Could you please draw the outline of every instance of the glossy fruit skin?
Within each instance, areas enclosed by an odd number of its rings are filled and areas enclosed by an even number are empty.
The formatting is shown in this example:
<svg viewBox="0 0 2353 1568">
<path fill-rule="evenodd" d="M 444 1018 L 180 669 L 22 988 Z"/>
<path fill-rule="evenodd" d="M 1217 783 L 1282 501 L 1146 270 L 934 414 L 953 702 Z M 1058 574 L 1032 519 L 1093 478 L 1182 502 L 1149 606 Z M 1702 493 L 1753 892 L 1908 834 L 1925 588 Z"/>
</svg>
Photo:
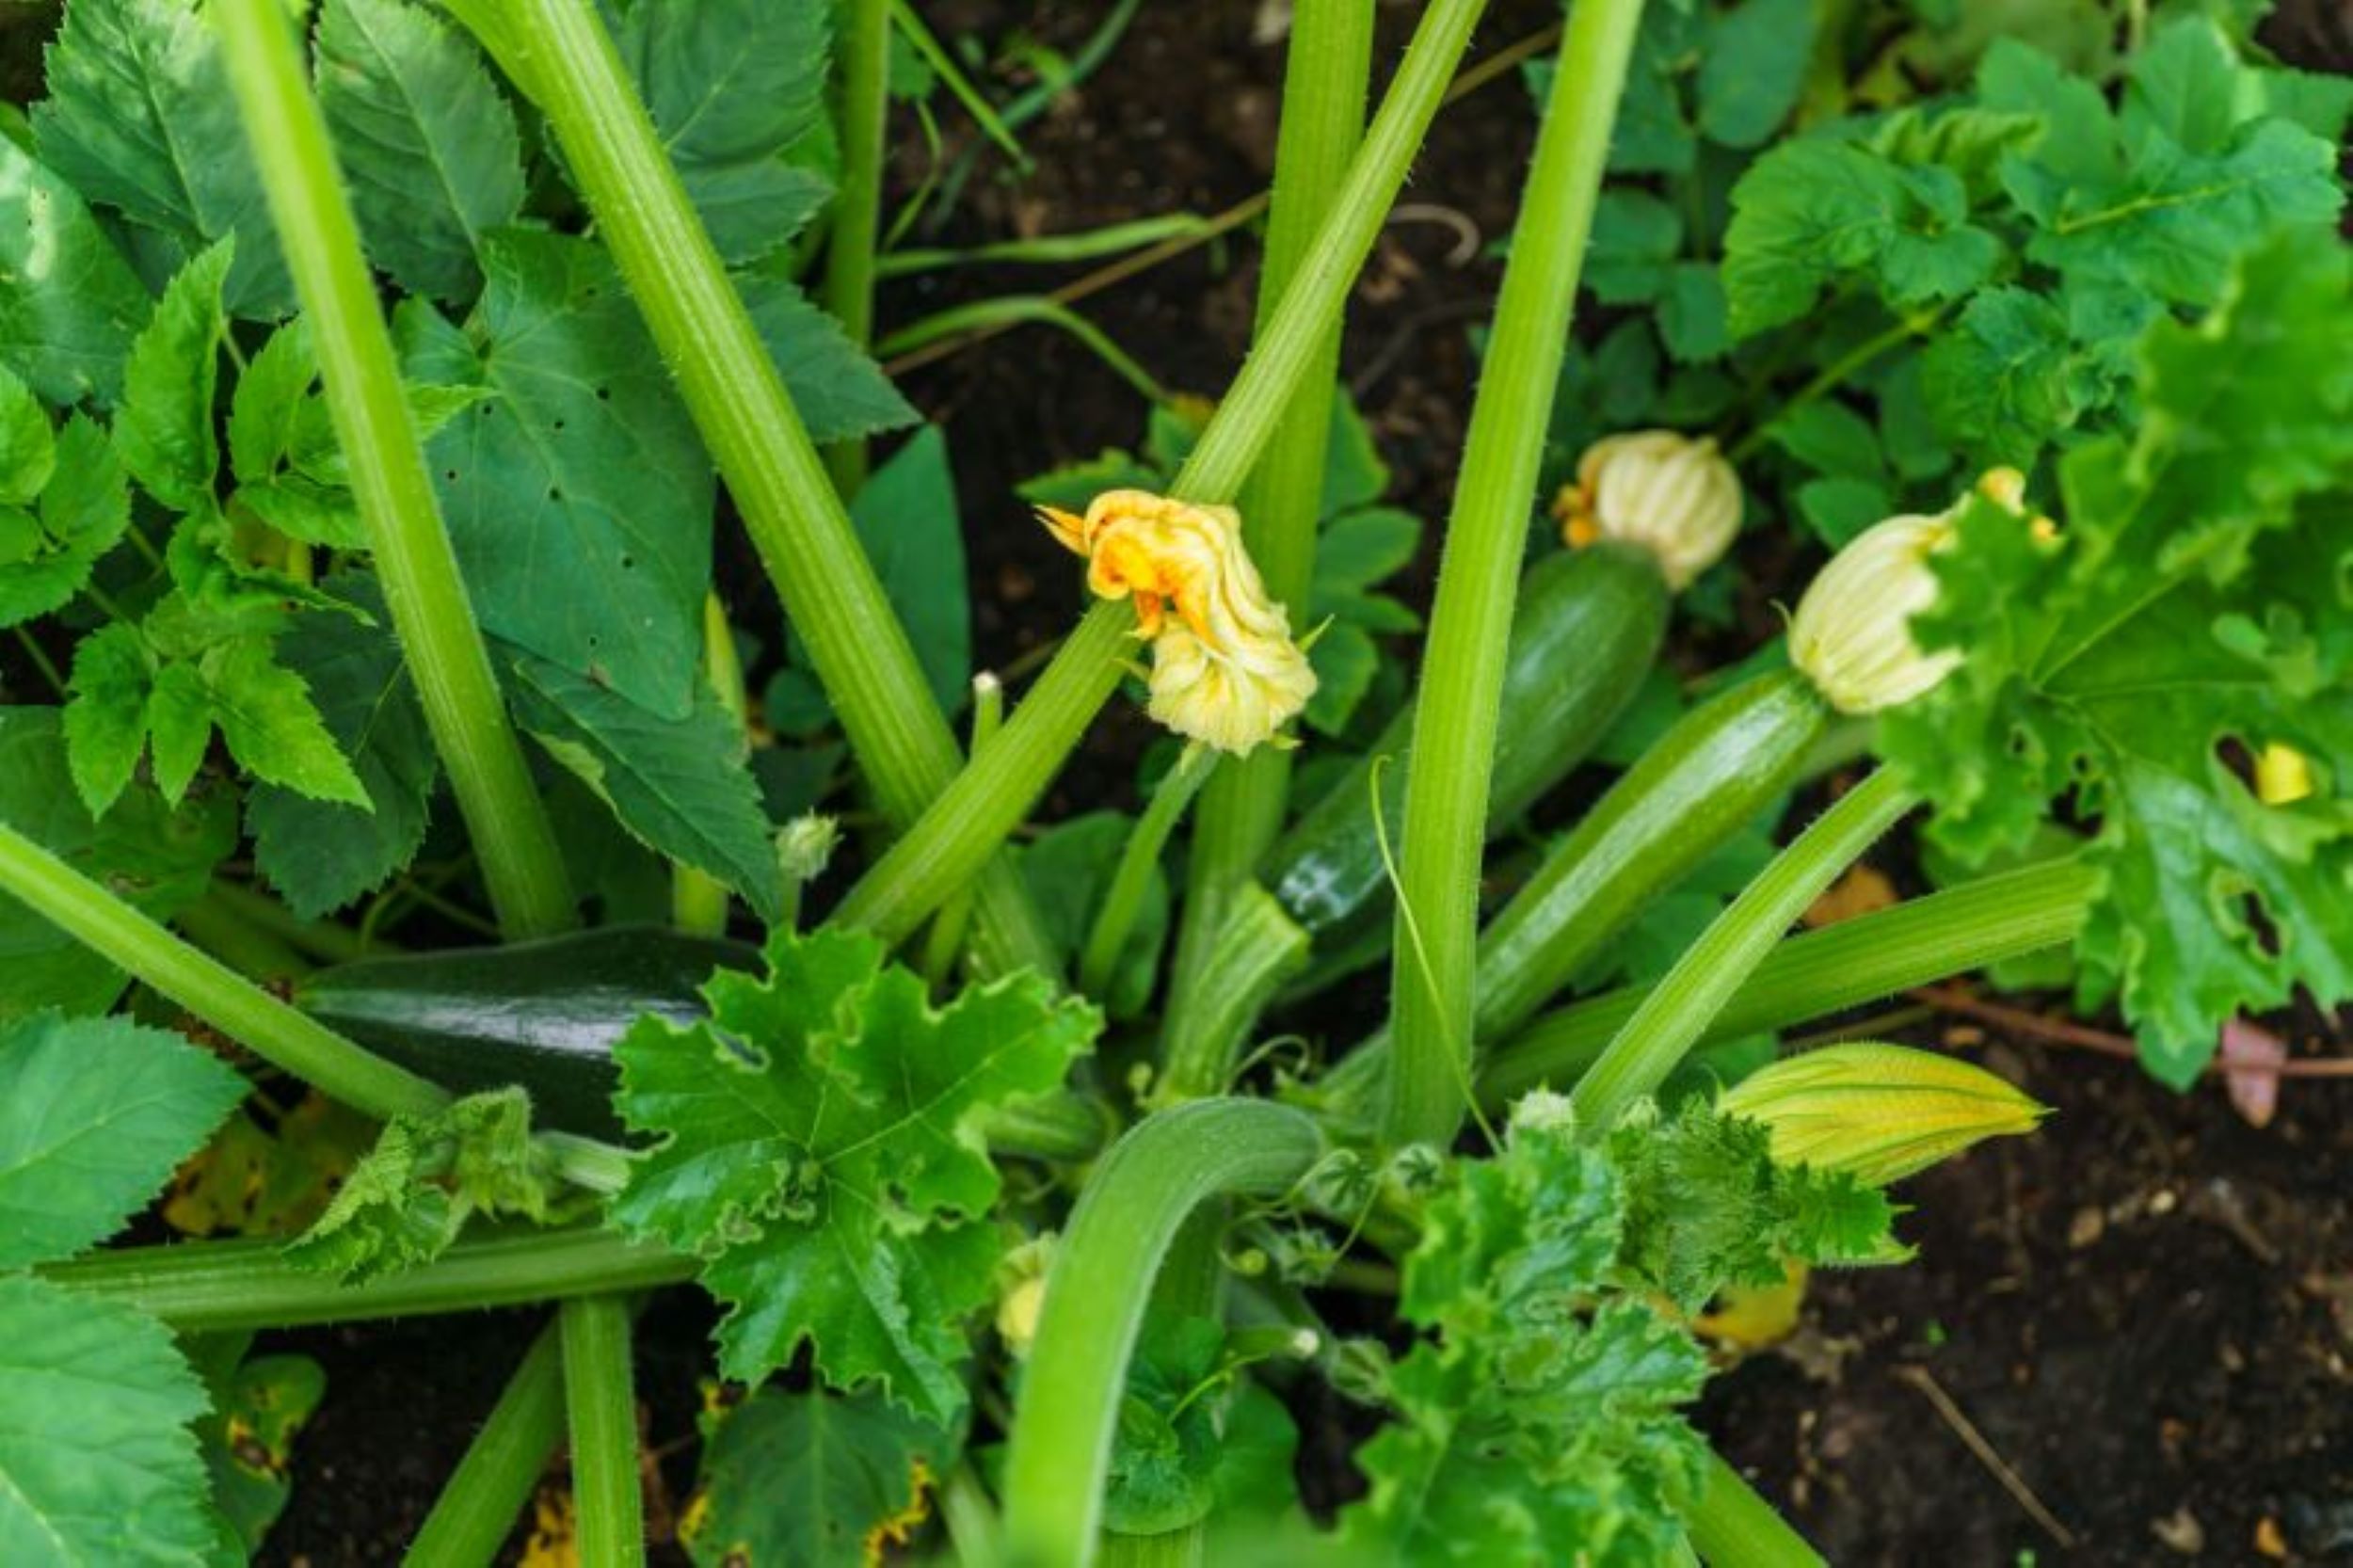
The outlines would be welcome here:
<svg viewBox="0 0 2353 1568">
<path fill-rule="evenodd" d="M 687 935 L 661 926 L 621 926 L 514 945 L 364 959 L 310 974 L 298 982 L 292 1000 L 305 1012 L 367 1048 L 460 1095 L 519 1083 L 532 1095 L 538 1125 L 597 1137 L 616 1138 L 622 1130 L 610 1104 L 617 1078 L 611 1048 L 640 1016 L 649 1013 L 683 1022 L 704 1016 L 698 988 L 716 969 L 756 970 L 760 952 L 747 944 Z"/>
<path fill-rule="evenodd" d="M 1478 953 L 1477 1037 L 1492 1043 L 1528 1020 L 1651 901 L 1670 889 L 1791 786 L 1832 721 L 1832 711 L 1803 675 L 1779 670 L 1749 680 L 1685 714 L 1600 799 L 1481 934 Z"/>
<path fill-rule="evenodd" d="M 1634 695 L 1663 642 L 1671 596 L 1655 559 L 1638 547 L 1607 542 L 1545 557 L 1526 573 L 1509 644 L 1500 728 L 1490 784 L 1489 833 L 1499 831 L 1584 760 Z M 1386 756 L 1379 785 L 1391 849 L 1401 847 L 1413 713 L 1410 706 L 1397 715 L 1360 762 L 1347 771 L 1271 852 L 1262 879 L 1291 916 L 1329 952 L 1369 921 L 1385 936 L 1390 899 L 1374 830 L 1369 779 L 1374 759 Z"/>
</svg>

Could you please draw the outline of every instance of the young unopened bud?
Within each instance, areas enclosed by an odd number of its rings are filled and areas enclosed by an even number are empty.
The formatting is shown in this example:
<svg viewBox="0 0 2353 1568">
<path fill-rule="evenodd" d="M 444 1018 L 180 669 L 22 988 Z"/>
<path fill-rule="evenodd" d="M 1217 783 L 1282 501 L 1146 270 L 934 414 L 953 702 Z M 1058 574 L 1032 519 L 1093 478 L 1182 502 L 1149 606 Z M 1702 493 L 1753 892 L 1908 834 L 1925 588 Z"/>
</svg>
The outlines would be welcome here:
<svg viewBox="0 0 2353 1568">
<path fill-rule="evenodd" d="M 2314 779 L 2309 760 L 2299 749 L 2274 742 L 2265 746 L 2258 756 L 2255 765 L 2257 797 L 2267 806 L 2286 806 L 2310 797 L 2314 792 Z"/>
<path fill-rule="evenodd" d="M 834 818 L 808 812 L 788 822 L 776 834 L 776 844 L 780 871 L 788 881 L 798 885 L 812 882 L 823 874 L 840 839 L 839 823 Z"/>
<path fill-rule="evenodd" d="M 1929 557 L 1951 543 L 1956 531 L 1949 516 L 1905 515 L 1888 519 L 1857 536 L 1823 568 L 1802 596 L 1788 631 L 1790 659 L 1836 710 L 1850 714 L 1867 714 L 1909 701 L 1930 690 L 1961 661 L 1958 648 L 1923 652 L 1909 628 L 1913 617 L 1934 605 L 1939 586 Z"/>
<path fill-rule="evenodd" d="M 1609 436 L 1591 445 L 1579 459 L 1577 481 L 1562 489 L 1552 507 L 1569 545 L 1579 548 L 1601 539 L 1618 539 L 1647 549 L 1657 557 L 1669 586 L 1680 590 L 1721 557 L 1738 531 L 1743 499 L 1737 473 L 1710 439 L 1691 439 L 1669 430 L 1648 430 Z"/>
<path fill-rule="evenodd" d="M 998 1299 L 994 1327 L 1016 1359 L 1025 1358 L 1034 1338 L 1044 1301 L 1047 1278 L 1054 1256 L 1056 1237 L 1049 1233 L 1022 1243 L 1001 1257 L 996 1271 Z"/>
<path fill-rule="evenodd" d="M 1762 1123 L 1769 1131 L 1774 1160 L 1848 1174 L 1869 1185 L 1884 1185 L 1924 1169 L 1987 1138 L 2030 1132 L 2047 1110 L 2003 1080 L 1975 1065 L 1929 1051 L 1872 1042 L 1825 1047 L 1777 1062 L 1749 1077 L 1719 1096 L 1719 1110 Z"/>
</svg>

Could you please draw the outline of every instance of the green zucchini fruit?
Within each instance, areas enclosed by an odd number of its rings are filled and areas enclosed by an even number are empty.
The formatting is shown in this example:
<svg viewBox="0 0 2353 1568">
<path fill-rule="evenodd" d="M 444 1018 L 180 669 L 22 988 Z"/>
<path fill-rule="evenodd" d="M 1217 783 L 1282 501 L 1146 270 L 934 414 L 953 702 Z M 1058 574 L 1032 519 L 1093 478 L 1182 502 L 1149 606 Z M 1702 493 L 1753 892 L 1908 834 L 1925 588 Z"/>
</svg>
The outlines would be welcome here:
<svg viewBox="0 0 2353 1568">
<path fill-rule="evenodd" d="M 1543 558 L 1524 577 L 1510 640 L 1499 731 L 1490 784 L 1489 832 L 1493 837 L 1571 772 L 1599 742 L 1641 682 L 1663 640 L 1671 597 L 1655 557 L 1640 547 L 1608 542 Z M 1410 744 L 1414 712 L 1410 704 L 1397 715 L 1364 759 L 1346 772 L 1273 848 L 1262 880 L 1290 916 L 1316 938 L 1320 958 L 1359 945 L 1348 939 L 1369 922 L 1385 929 L 1390 903 L 1370 807 L 1369 777 L 1375 758 L 1390 757 L 1378 784 L 1391 847 L 1398 843 L 1404 818 L 1405 756 Z M 1385 940 L 1367 949 L 1377 957 Z"/>
<path fill-rule="evenodd" d="M 1685 714 L 1616 781 L 1481 933 L 1478 948 L 1476 1038 L 1490 1043 L 1527 1021 L 1652 900 L 1674 887 L 1729 838 L 1792 786 L 1834 715 L 1811 684 L 1795 671 L 1778 671 L 1747 680 Z"/>
<path fill-rule="evenodd" d="M 1836 716 L 1808 680 L 1796 671 L 1781 670 L 1746 680 L 1683 715 L 1609 790 L 1481 932 L 1477 953 L 1475 1038 L 1483 1050 L 1527 1022 L 1652 901 L 1674 888 L 1733 834 L 1795 784 Z M 1325 1080 L 1323 1091 L 1334 1104 L 1360 1105 L 1378 1091 L 1389 1046 L 1385 1031 L 1355 1051 Z"/>
<path fill-rule="evenodd" d="M 296 982 L 293 1000 L 301 1010 L 370 1049 L 460 1095 L 519 1083 L 530 1093 L 540 1125 L 595 1137 L 616 1138 L 622 1130 L 610 1103 L 617 1080 L 611 1048 L 637 1017 L 649 1012 L 684 1023 L 704 1014 L 698 988 L 717 968 L 757 970 L 760 952 L 752 946 L 653 926 L 623 926 L 496 948 L 466 949 L 364 959 L 312 973 Z"/>
</svg>

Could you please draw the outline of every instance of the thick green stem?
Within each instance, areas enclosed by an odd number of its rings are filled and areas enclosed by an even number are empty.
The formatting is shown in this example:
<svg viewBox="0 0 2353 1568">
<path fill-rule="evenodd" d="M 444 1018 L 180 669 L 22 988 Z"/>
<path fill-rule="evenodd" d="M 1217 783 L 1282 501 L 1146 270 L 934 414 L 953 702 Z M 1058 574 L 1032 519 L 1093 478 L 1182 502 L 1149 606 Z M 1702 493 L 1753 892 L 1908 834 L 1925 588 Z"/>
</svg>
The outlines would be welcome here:
<svg viewBox="0 0 2353 1568">
<path fill-rule="evenodd" d="M 840 170 L 836 184 L 822 294 L 824 304 L 855 344 L 864 346 L 872 340 L 875 270 L 886 139 L 890 27 L 888 0 L 847 0 L 834 8 L 839 27 L 835 55 L 839 95 Z M 838 442 L 826 452 L 826 464 L 839 492 L 846 501 L 865 480 L 867 447 L 861 439 Z"/>
<path fill-rule="evenodd" d="M 794 628 L 802 636 L 883 812 L 895 824 L 912 824 L 958 773 L 960 752 L 817 452 L 689 200 L 589 0 L 467 0 L 454 8 L 535 99 L 559 140 L 599 226 L 729 488 Z M 991 970 L 1055 969 L 1053 950 L 1016 872 L 979 856 L 956 879 L 981 878 L 976 952 Z"/>
<path fill-rule="evenodd" d="M 488 1568 L 496 1559 L 564 1432 L 565 1393 L 558 1328 L 552 1323 L 539 1334 L 446 1484 L 403 1558 L 408 1568 Z"/>
<path fill-rule="evenodd" d="M 973 893 L 968 887 L 952 895 L 934 919 L 926 939 L 922 971 L 933 987 L 941 987 L 952 980 L 957 959 L 963 952 L 973 906 Z M 998 733 L 1003 723 L 1003 687 L 996 674 L 984 670 L 973 676 L 970 685 L 972 702 L 968 758 L 976 756 Z"/>
<path fill-rule="evenodd" d="M 2103 880 L 2098 871 L 2071 858 L 1981 879 L 1780 942 L 1727 1002 L 1693 1046 L 1785 1028 L 1969 970 L 2070 942 L 2079 930 Z M 1481 1079 L 1481 1101 L 1498 1105 L 1534 1087 L 1574 1083 L 1645 1001 L 1655 987 L 1630 987 L 1601 995 L 1548 1015 L 1497 1048 Z"/>
<path fill-rule="evenodd" d="M 1070 1219 L 1048 1280 L 1036 1335 L 1020 1389 L 1003 1482 L 1006 1537 L 1013 1560 L 1030 1568 L 1083 1568 L 1096 1553 L 1104 1488 L 1129 1359 L 1142 1326 L 1149 1286 L 1180 1224 L 1198 1205 L 1220 1194 L 1279 1192 L 1305 1175 L 1321 1151 L 1314 1122 L 1298 1112 L 1256 1100 L 1201 1100 L 1151 1117 L 1126 1135 L 1094 1174 Z"/>
<path fill-rule="evenodd" d="M 264 1059 L 357 1110 L 383 1119 L 398 1114 L 430 1115 L 451 1097 L 440 1087 L 327 1028 L 178 936 L 10 827 L 0 823 L 0 888 L 134 977 Z M 543 1135 L 566 1178 L 596 1192 L 616 1192 L 626 1176 L 626 1155 L 609 1145 L 573 1135 Z"/>
<path fill-rule="evenodd" d="M 577 1545 L 581 1568 L 633 1568 L 646 1560 L 632 1354 L 632 1314 L 625 1299 L 614 1294 L 568 1299 L 559 1309 L 565 1400 L 578 1525 Z"/>
<path fill-rule="evenodd" d="M 690 1280 L 697 1271 L 696 1261 L 592 1228 L 525 1231 L 461 1240 L 432 1263 L 362 1285 L 345 1286 L 284 1260 L 275 1240 L 193 1242 L 110 1251 L 40 1271 L 56 1283 L 140 1310 L 184 1332 L 211 1332 L 425 1316 L 564 1299 L 582 1294 L 641 1289 Z"/>
<path fill-rule="evenodd" d="M 1222 754 L 1197 741 L 1187 744 L 1176 764 L 1159 782 L 1144 811 L 1129 832 L 1114 872 L 1086 939 L 1079 969 L 1080 992 L 1099 999 L 1104 997 L 1168 840 L 1188 805 L 1217 768 Z"/>
<path fill-rule="evenodd" d="M 1824 1559 L 1719 1456 L 1711 1451 L 1699 1496 L 1683 1517 L 1691 1544 L 1710 1568 L 1824 1568 Z"/>
<path fill-rule="evenodd" d="M 0 824 L 0 888 L 114 964 L 264 1059 L 358 1110 L 381 1118 L 399 1113 L 428 1114 L 446 1102 L 447 1095 L 428 1081 L 369 1052 L 304 1015 L 196 948 L 6 824 Z"/>
<path fill-rule="evenodd" d="M 741 661 L 724 606 L 715 594 L 706 594 L 703 616 L 705 681 L 740 727 L 748 712 L 748 698 Z M 694 866 L 679 863 L 673 867 L 673 923 L 682 931 L 712 937 L 726 935 L 731 896 L 726 883 Z"/>
<path fill-rule="evenodd" d="M 238 106 L 320 362 L 326 397 L 395 631 L 502 926 L 515 938 L 570 929 L 578 917 L 560 849 L 507 717 L 437 503 L 355 221 L 283 0 L 222 0 L 213 8 Z"/>
<path fill-rule="evenodd" d="M 1286 288 L 1301 268 L 1365 131 L 1374 14 L 1371 0 L 1301 0 L 1293 7 L 1272 200 L 1257 302 L 1257 329 L 1265 330 Z M 1341 335 L 1337 320 L 1314 351 L 1299 389 L 1240 495 L 1244 538 L 1271 596 L 1297 617 L 1305 616 L 1321 514 Z M 1193 834 L 1176 973 L 1191 976 L 1219 926 L 1221 902 L 1249 877 L 1281 828 L 1292 766 L 1291 752 L 1269 745 L 1222 771 L 1204 795 Z"/>
<path fill-rule="evenodd" d="M 1689 948 L 1577 1083 L 1571 1096 L 1579 1127 L 1593 1137 L 1610 1128 L 1632 1103 L 1655 1091 L 1809 905 L 1919 799 L 1893 770 L 1881 769 L 1842 797 L 1777 856 Z"/>
<path fill-rule="evenodd" d="M 1481 11 L 1484 0 L 1434 0 L 1422 16 L 1403 62 L 1301 267 L 1172 487 L 1173 494 L 1196 503 L 1223 504 L 1235 498 L 1291 399 L 1305 386 L 1319 347 L 1343 311 L 1347 294 L 1383 224 Z M 898 940 L 979 869 L 1023 820 L 1117 685 L 1134 621 L 1127 602 L 1105 602 L 1092 608 L 1016 711 L 999 744 L 971 764 L 845 898 L 837 915 Z"/>
<path fill-rule="evenodd" d="M 1490 780 L 1518 572 L 1583 257 L 1642 0 L 1582 0 L 1573 8 L 1513 241 L 1466 442 L 1425 649 L 1406 790 L 1407 813 L 1392 986 L 1395 1046 L 1384 1132 L 1389 1143 L 1449 1143 L 1468 1103 L 1479 889 Z"/>
<path fill-rule="evenodd" d="M 1235 1057 L 1268 1001 L 1306 959 L 1311 940 L 1274 897 L 1255 882 L 1247 882 L 1221 902 L 1225 915 L 1183 997 L 1173 999 L 1163 1044 L 1163 1072 L 1154 1094 L 1155 1103 L 1167 1104 L 1190 1097 L 1224 1093 L 1233 1072 Z"/>
<path fill-rule="evenodd" d="M 247 978 L 264 981 L 284 981 L 307 972 L 312 966 L 273 933 L 241 920 L 224 904 L 208 896 L 184 908 L 173 920 L 184 936 L 201 950 L 216 957 Z"/>
<path fill-rule="evenodd" d="M 249 925 L 266 932 L 323 964 L 339 964 L 392 950 L 387 942 L 371 942 L 350 928 L 326 920 L 303 920 L 275 899 L 243 884 L 216 879 L 204 897 Z"/>
</svg>

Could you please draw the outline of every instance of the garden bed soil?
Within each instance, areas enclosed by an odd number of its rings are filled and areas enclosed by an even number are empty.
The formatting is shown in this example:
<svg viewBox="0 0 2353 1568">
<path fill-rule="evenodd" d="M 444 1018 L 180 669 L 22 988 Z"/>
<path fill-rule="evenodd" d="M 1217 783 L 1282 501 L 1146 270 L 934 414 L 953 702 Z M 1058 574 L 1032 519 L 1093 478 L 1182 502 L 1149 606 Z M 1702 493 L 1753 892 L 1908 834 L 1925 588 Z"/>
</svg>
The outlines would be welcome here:
<svg viewBox="0 0 2353 1568">
<path fill-rule="evenodd" d="M 2182 1097 L 2118 1063 L 1951 1024 L 1944 1032 L 2058 1110 L 2037 1137 L 2003 1142 L 1913 1182 L 1904 1233 L 1921 1251 L 1911 1268 L 1817 1276 L 1795 1340 L 1721 1379 L 1700 1414 L 1727 1454 L 1839 1564 L 2353 1561 L 2353 1083 L 2293 1081 L 2267 1130 L 2243 1124 L 2213 1084 Z M 1064 231 L 1178 210 L 1213 214 L 1260 189 L 1271 172 L 1282 50 L 1253 34 L 1264 3 L 1150 4 L 1103 72 L 1023 133 L 1037 172 L 1014 185 L 984 167 L 939 238 L 949 244 Z M 1441 520 L 1477 368 L 1465 333 L 1491 301 L 1533 119 L 1518 82 L 1508 75 L 1445 115 L 1353 302 L 1346 369 L 1395 475 L 1395 500 Z M 465 1320 L 355 1326 L 266 1336 L 326 1364 L 330 1395 L 296 1449 L 294 1499 L 264 1560 L 317 1567 L 393 1561 L 542 1319 L 518 1311 Z M 906 391 L 946 431 L 960 473 L 983 663 L 1011 665 L 1076 618 L 1080 577 L 1011 493 L 1021 477 L 1136 439 L 1143 414 L 1133 392 L 1067 337 L 1027 327 L 910 374 Z M 1200 249 L 1087 300 L 1089 317 L 1174 389 L 1211 393 L 1230 376 L 1248 335 L 1256 250 L 1246 236 Z M 670 1498 L 689 1484 L 709 1311 L 675 1291 L 654 1305 L 638 1335 L 647 1439 Z M 1066 51 L 1095 24 L 1096 7 L 938 0 L 924 10 L 940 35 L 999 38 L 1016 25 Z M 1099 726 L 1045 815 L 1122 798 L 1147 731 L 1125 712 Z M 961 270 L 885 286 L 885 328 L 962 300 L 1065 282 L 1073 270 Z M 1326 1399 L 1302 1407 L 1309 1496 L 1348 1496 L 1346 1414 Z M 722 545 L 722 578 L 744 625 L 775 623 L 750 551 L 735 537 Z M 1558 22 L 1551 4 L 1498 3 L 1473 50 L 1485 56 Z M 1785 544 L 1763 538 L 1747 562 L 1757 614 L 1797 566 Z M 2322 6 L 2302 6 L 2281 29 L 2283 44 L 2323 53 L 2347 47 Z M 19 9 L 0 41 L 18 82 L 39 25 Z M 1384 5 L 1381 60 L 1396 59 L 1413 7 Z M 903 186 L 920 174 L 920 145 L 898 149 Z"/>
</svg>

